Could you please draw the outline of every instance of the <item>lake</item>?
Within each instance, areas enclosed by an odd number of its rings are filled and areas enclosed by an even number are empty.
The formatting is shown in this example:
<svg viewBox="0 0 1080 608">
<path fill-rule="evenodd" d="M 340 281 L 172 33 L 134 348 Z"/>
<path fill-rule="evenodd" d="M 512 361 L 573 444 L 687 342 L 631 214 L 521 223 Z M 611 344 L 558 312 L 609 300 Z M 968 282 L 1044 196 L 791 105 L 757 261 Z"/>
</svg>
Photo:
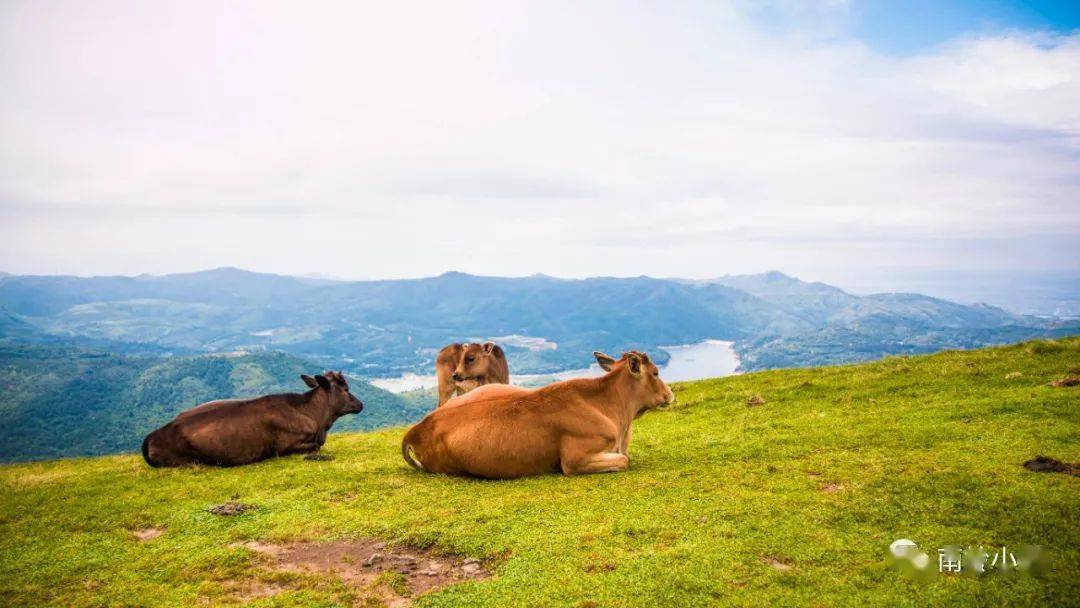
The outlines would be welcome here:
<svg viewBox="0 0 1080 608">
<path fill-rule="evenodd" d="M 671 356 L 668 363 L 660 369 L 661 377 L 668 382 L 674 382 L 732 375 L 738 372 L 739 359 L 733 348 L 733 342 L 718 340 L 706 340 L 695 344 L 660 347 Z M 550 374 L 518 374 L 511 377 L 511 383 L 526 386 L 541 386 L 552 382 L 579 377 L 596 377 L 604 372 L 594 363 L 588 368 L 576 369 Z M 399 393 L 411 390 L 437 387 L 436 376 L 407 373 L 398 377 L 369 380 L 371 384 L 393 393 Z"/>
<path fill-rule="evenodd" d="M 737 372 L 740 361 L 733 347 L 734 342 L 717 340 L 707 340 L 694 344 L 660 348 L 670 354 L 671 358 L 661 370 L 661 376 L 667 383 L 733 375 Z"/>
</svg>

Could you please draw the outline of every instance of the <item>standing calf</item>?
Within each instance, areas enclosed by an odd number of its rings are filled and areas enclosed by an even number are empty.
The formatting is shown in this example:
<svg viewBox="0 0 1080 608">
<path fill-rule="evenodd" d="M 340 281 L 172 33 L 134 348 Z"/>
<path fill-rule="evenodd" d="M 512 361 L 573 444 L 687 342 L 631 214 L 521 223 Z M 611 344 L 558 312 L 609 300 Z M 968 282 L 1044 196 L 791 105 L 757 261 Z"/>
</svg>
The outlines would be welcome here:
<svg viewBox="0 0 1080 608">
<path fill-rule="evenodd" d="M 436 372 L 438 383 L 438 408 L 455 396 L 464 394 L 480 386 L 488 384 L 509 384 L 509 369 L 503 349 L 493 342 L 488 341 L 482 344 L 461 344 L 457 343 L 446 346 L 439 353 L 436 360 Z"/>
<path fill-rule="evenodd" d="M 225 400 L 208 402 L 181 413 L 172 421 L 147 435 L 142 445 L 142 456 L 151 467 L 181 466 L 197 463 L 224 466 L 243 465 L 282 455 L 316 451 L 325 443 L 327 431 L 340 416 L 361 412 L 363 404 L 350 393 L 347 381 L 339 371 L 313 377 L 302 375 L 302 379 L 312 390 L 305 393 L 278 394 L 249 399 Z"/>
<path fill-rule="evenodd" d="M 407 432 L 402 443 L 402 455 L 410 466 L 428 472 L 502 479 L 562 471 L 566 475 L 624 471 L 630 466 L 627 454 L 631 436 L 631 422 L 645 411 L 673 401 L 674 394 L 659 377 L 658 369 L 643 352 L 630 351 L 617 360 L 601 353 L 593 353 L 601 367 L 608 373 L 598 378 L 568 380 L 537 389 L 498 385 L 485 386 L 455 398 L 450 406 L 436 409 Z"/>
</svg>

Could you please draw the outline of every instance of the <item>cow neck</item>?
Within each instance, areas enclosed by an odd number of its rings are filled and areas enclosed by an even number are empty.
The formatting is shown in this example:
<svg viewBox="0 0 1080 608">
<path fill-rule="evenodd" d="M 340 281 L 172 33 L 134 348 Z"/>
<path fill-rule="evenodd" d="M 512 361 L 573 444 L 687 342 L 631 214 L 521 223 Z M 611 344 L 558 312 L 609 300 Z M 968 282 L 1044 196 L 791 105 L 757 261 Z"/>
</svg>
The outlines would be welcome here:
<svg viewBox="0 0 1080 608">
<path fill-rule="evenodd" d="M 303 410 L 307 415 L 311 416 L 320 427 L 326 426 L 331 420 L 331 408 L 329 405 L 329 395 L 324 393 L 320 394 L 319 389 L 312 389 L 306 393 L 305 404 Z"/>
<path fill-rule="evenodd" d="M 617 425 L 621 433 L 625 433 L 630 427 L 632 422 L 636 416 L 638 408 L 632 403 L 629 397 L 632 392 L 626 384 L 633 380 L 628 377 L 628 373 L 624 367 L 611 372 L 600 378 L 602 385 L 606 385 L 604 393 L 614 397 L 603 400 L 605 411 Z"/>
</svg>

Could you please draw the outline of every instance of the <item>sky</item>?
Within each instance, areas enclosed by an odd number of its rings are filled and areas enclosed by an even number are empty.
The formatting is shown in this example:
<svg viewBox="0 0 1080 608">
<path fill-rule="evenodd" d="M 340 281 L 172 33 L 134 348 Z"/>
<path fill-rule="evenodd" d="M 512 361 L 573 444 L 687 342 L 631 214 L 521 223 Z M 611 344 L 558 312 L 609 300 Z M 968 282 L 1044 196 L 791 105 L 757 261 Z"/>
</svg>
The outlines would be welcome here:
<svg viewBox="0 0 1080 608">
<path fill-rule="evenodd" d="M 881 290 L 934 277 L 1046 275 L 1080 277 L 1080 3 L 987 1 L 559 2 L 85 2 L 5 0 L 0 12 L 0 271 L 23 274 L 155 274 L 227 266 L 272 272 L 354 278 L 419 277 L 453 270 L 492 275 L 711 277 L 776 269 L 811 280 Z"/>
</svg>

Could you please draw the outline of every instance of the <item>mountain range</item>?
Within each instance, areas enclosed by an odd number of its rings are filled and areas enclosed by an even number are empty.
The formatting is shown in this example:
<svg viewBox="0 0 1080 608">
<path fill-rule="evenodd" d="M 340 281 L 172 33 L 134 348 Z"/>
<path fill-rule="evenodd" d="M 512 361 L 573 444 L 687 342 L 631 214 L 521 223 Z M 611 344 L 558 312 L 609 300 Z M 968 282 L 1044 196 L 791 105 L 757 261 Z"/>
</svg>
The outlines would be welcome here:
<svg viewBox="0 0 1080 608">
<path fill-rule="evenodd" d="M 592 350 L 618 352 L 632 348 L 649 351 L 662 363 L 667 356 L 659 347 L 711 339 L 734 340 L 745 370 L 856 361 L 894 354 L 972 347 L 1036 337 L 1078 333 L 1079 322 L 1018 315 L 989 305 L 963 305 L 916 294 L 852 295 L 829 285 L 805 282 L 778 272 L 695 281 L 643 277 L 570 280 L 539 275 L 517 278 L 484 277 L 452 272 L 432 278 L 353 282 L 274 275 L 224 268 L 194 273 L 136 277 L 0 276 L 0 339 L 45 344 L 62 340 L 78 346 L 127 355 L 282 351 L 369 378 L 430 370 L 436 350 L 451 341 L 503 338 L 514 373 L 545 373 L 588 365 Z M 522 337 L 542 338 L 556 348 L 540 348 Z"/>
</svg>

